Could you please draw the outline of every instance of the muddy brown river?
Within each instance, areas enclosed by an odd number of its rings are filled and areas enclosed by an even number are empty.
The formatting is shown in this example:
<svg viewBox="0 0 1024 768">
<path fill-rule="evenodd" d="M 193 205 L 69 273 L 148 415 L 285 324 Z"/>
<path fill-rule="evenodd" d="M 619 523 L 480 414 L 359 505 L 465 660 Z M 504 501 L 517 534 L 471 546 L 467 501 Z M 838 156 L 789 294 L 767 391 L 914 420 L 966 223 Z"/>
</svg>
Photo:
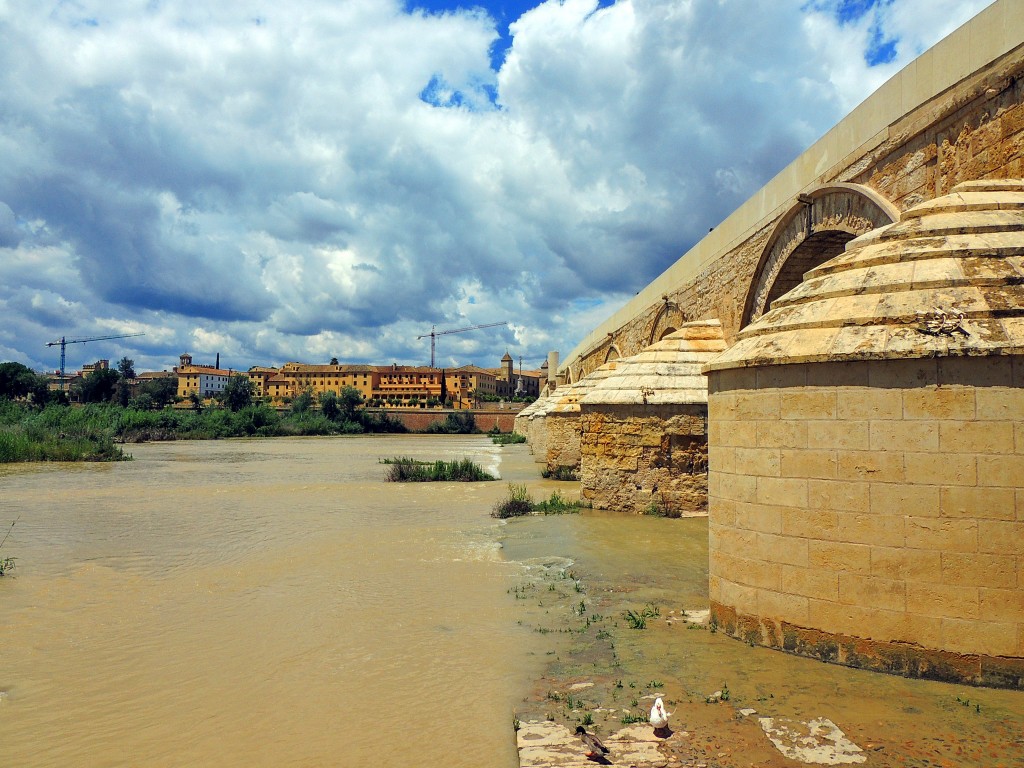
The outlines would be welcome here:
<svg viewBox="0 0 1024 768">
<path fill-rule="evenodd" d="M 577 486 L 541 480 L 525 446 L 496 447 L 485 437 L 389 436 L 188 442 L 131 446 L 135 461 L 113 465 L 0 465 L 0 532 L 18 520 L 0 555 L 18 557 L 16 570 L 0 580 L 0 758 L 16 766 L 394 766 L 514 768 L 517 764 L 512 714 L 571 723 L 583 713 L 566 707 L 565 688 L 583 682 L 573 704 L 597 711 L 595 728 L 606 734 L 620 726 L 619 715 L 659 686 L 691 733 L 686 747 L 720 765 L 797 765 L 778 756 L 752 721 L 735 713 L 748 706 L 778 717 L 829 716 L 856 741 L 872 745 L 869 765 L 1024 765 L 1024 695 L 876 676 L 753 648 L 676 620 L 683 609 L 706 607 L 707 523 L 593 514 L 497 521 L 488 514 L 510 482 L 528 483 L 536 498 Z M 493 484 L 386 484 L 380 458 L 401 455 L 424 459 L 471 458 L 503 477 Z M 643 631 L 629 628 L 623 611 L 659 608 Z M 727 681 L 732 702 L 708 706 L 703 697 Z"/>
</svg>

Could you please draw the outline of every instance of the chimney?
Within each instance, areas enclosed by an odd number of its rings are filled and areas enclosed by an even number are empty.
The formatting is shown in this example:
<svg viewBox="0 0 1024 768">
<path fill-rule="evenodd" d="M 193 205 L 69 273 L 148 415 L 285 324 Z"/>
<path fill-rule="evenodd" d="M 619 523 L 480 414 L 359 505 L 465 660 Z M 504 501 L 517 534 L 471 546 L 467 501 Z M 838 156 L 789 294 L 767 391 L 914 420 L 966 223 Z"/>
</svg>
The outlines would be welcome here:
<svg viewBox="0 0 1024 768">
<path fill-rule="evenodd" d="M 220 368 L 220 356 L 218 352 L 216 356 L 215 368 L 218 369 Z"/>
</svg>

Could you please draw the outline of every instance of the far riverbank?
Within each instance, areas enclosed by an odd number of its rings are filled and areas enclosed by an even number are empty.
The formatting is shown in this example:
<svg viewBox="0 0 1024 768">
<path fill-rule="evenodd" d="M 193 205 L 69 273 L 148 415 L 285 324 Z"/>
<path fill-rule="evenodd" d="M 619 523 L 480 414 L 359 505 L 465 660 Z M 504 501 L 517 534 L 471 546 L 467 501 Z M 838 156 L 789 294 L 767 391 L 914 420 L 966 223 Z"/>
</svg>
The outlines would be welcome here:
<svg viewBox="0 0 1024 768">
<path fill-rule="evenodd" d="M 0 399 L 0 463 L 31 461 L 115 461 L 129 459 L 121 445 L 174 440 L 204 440 L 237 437 L 287 437 L 419 432 L 429 434 L 469 434 L 477 432 L 511 432 L 514 420 L 513 410 L 462 411 L 417 409 L 309 408 L 282 411 L 263 404 L 251 405 L 235 410 L 225 407 L 208 407 L 197 409 L 166 408 L 158 410 L 146 410 L 112 404 L 92 404 L 77 406 L 52 404 L 40 409 L 21 403 Z"/>
</svg>

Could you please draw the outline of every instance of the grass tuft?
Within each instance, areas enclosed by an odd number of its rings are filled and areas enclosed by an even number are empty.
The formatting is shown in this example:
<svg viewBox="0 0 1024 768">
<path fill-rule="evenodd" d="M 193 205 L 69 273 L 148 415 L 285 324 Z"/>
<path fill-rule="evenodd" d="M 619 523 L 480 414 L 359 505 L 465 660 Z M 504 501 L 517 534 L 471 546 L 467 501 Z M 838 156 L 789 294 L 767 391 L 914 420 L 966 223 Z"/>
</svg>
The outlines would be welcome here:
<svg viewBox="0 0 1024 768">
<path fill-rule="evenodd" d="M 527 442 L 527 438 L 520 434 L 514 432 L 510 433 L 490 434 L 492 443 L 496 445 L 521 444 Z"/>
<path fill-rule="evenodd" d="M 390 466 L 385 478 L 391 482 L 467 482 L 494 481 L 495 477 L 468 458 L 449 462 L 445 461 L 423 462 L 404 457 L 397 457 L 390 460 L 381 460 Z"/>
<path fill-rule="evenodd" d="M 584 506 L 580 501 L 570 501 L 563 498 L 558 491 L 553 492 L 549 499 L 535 502 L 524 484 L 509 484 L 508 496 L 503 500 L 498 502 L 491 514 L 493 517 L 501 519 L 530 515 L 536 513 L 545 515 L 578 513 Z"/>
</svg>

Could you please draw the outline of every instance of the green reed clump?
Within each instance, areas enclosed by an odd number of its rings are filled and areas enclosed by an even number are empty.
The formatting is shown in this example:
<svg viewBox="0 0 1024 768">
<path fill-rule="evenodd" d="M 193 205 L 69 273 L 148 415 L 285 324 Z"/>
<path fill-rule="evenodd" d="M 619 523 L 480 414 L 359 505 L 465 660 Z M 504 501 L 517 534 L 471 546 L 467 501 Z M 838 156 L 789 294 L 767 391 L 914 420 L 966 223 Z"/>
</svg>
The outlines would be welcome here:
<svg viewBox="0 0 1024 768">
<path fill-rule="evenodd" d="M 520 434 L 513 432 L 511 433 L 492 433 L 490 436 L 493 444 L 497 445 L 520 444 L 527 442 L 527 438 Z"/>
<path fill-rule="evenodd" d="M 545 479 L 550 479 L 558 481 L 574 481 L 578 480 L 578 468 L 570 465 L 559 465 L 552 469 L 544 468 L 541 473 Z"/>
<path fill-rule="evenodd" d="M 541 514 L 560 514 L 575 513 L 585 506 L 579 501 L 572 501 L 564 499 L 557 490 L 548 499 L 535 502 L 524 484 L 509 484 L 507 497 L 496 504 L 490 516 L 502 519 L 527 515 L 536 513 Z"/>
<path fill-rule="evenodd" d="M 554 491 L 551 495 L 549 499 L 542 500 L 533 505 L 534 511 L 548 515 L 578 513 L 585 505 L 579 500 L 573 501 L 563 498 L 558 491 Z"/>
<path fill-rule="evenodd" d="M 506 498 L 496 504 L 491 514 L 495 518 L 504 519 L 532 514 L 533 510 L 533 500 L 524 484 L 510 484 L 508 486 L 508 494 Z"/>
<path fill-rule="evenodd" d="M 73 419 L 61 419 L 47 409 L 37 412 L 27 412 L 19 422 L 0 425 L 0 463 L 52 461 L 66 462 L 79 461 L 115 461 L 131 459 L 114 443 L 112 430 L 102 419 L 91 414 Z"/>
<path fill-rule="evenodd" d="M 496 478 L 474 462 L 467 458 L 454 461 L 446 461 L 422 462 L 403 457 L 398 457 L 389 461 L 382 462 L 390 465 L 385 479 L 392 482 L 474 482 L 495 480 Z"/>
</svg>

